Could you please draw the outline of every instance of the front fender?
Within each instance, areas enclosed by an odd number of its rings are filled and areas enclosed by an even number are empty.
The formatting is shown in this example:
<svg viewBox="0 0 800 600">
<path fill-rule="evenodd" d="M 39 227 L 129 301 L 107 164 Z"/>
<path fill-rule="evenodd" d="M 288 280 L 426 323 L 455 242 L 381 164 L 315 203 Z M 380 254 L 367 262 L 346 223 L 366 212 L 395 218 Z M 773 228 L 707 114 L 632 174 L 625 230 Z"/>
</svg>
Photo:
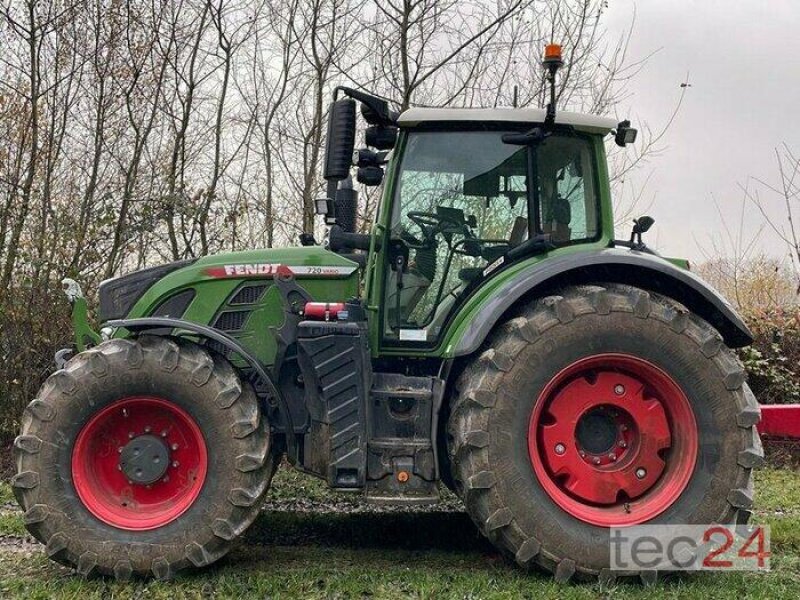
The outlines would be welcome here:
<svg viewBox="0 0 800 600">
<path fill-rule="evenodd" d="M 285 397 L 280 391 L 275 380 L 267 368 L 236 339 L 221 331 L 204 325 L 180 319 L 164 317 L 149 317 L 114 320 L 108 321 L 107 325 L 115 329 L 122 328 L 135 333 L 142 333 L 155 330 L 172 330 L 174 336 L 180 336 L 182 332 L 187 332 L 192 335 L 217 342 L 242 358 L 252 368 L 270 396 L 277 402 L 278 411 L 286 426 L 287 433 L 295 431 L 290 409 Z M 298 458 L 296 442 L 293 435 L 286 433 L 287 455 L 290 461 L 294 464 Z"/>
<path fill-rule="evenodd" d="M 678 301 L 717 329 L 728 346 L 734 348 L 749 345 L 753 340 L 752 334 L 742 319 L 728 302 L 711 286 L 694 274 L 658 256 L 626 249 L 609 248 L 598 250 L 575 252 L 545 259 L 522 268 L 506 283 L 475 305 L 465 307 L 464 315 L 448 347 L 449 357 L 465 356 L 477 350 L 495 326 L 517 303 L 567 285 L 614 283 L 625 284 L 661 294 Z"/>
</svg>

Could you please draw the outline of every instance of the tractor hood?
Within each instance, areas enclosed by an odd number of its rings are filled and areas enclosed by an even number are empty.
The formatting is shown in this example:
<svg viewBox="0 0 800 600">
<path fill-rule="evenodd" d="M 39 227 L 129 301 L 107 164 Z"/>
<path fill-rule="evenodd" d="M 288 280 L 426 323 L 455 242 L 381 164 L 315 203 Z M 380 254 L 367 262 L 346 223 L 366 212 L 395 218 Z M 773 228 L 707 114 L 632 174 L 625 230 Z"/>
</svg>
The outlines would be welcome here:
<svg viewBox="0 0 800 600">
<path fill-rule="evenodd" d="M 348 277 L 358 269 L 358 265 L 340 255 L 319 247 L 312 246 L 236 252 L 203 257 L 193 264 L 203 277 L 216 279 L 223 278 L 265 278 L 270 279 L 278 275 L 293 276 L 298 279 L 315 278 L 331 278 Z"/>
<path fill-rule="evenodd" d="M 142 270 L 102 282 L 99 289 L 100 308 L 99 315 L 101 322 L 136 315 L 157 315 L 158 306 L 181 290 L 188 291 L 183 296 L 187 304 L 195 297 L 196 288 L 207 282 L 226 281 L 233 285 L 242 280 L 270 280 L 277 276 L 292 276 L 299 280 L 310 279 L 346 279 L 352 277 L 358 269 L 357 264 L 339 255 L 319 247 L 301 247 L 297 248 L 264 249 L 235 252 L 206 256 L 196 260 L 180 261 Z M 201 287 L 212 289 L 230 287 L 226 285 L 216 286 L 210 285 Z M 176 307 L 168 306 L 173 312 Z"/>
</svg>

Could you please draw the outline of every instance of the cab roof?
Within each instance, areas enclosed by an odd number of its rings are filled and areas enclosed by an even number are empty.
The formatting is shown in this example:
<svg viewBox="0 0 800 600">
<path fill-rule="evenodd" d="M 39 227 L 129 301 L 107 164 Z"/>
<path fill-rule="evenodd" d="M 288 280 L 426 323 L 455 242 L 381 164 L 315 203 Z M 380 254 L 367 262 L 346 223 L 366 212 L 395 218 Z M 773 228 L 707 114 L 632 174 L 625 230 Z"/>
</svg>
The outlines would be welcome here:
<svg viewBox="0 0 800 600">
<path fill-rule="evenodd" d="M 398 119 L 397 124 L 401 127 L 413 127 L 424 123 L 451 122 L 499 122 L 539 124 L 544 123 L 546 113 L 545 109 L 531 108 L 424 108 L 412 107 L 402 113 Z M 556 111 L 555 124 L 567 125 L 584 132 L 604 135 L 618 126 L 616 120 L 612 118 L 564 111 Z"/>
</svg>

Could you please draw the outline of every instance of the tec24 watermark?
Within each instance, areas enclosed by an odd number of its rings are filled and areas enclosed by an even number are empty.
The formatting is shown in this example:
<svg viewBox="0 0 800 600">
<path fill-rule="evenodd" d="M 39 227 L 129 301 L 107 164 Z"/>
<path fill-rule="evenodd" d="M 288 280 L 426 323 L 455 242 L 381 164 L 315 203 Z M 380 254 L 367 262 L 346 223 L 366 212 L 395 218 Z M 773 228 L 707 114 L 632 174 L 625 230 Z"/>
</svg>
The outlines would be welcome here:
<svg viewBox="0 0 800 600">
<path fill-rule="evenodd" d="M 678 525 L 643 525 L 610 529 L 610 565 L 613 570 L 714 570 L 718 571 L 741 570 L 769 571 L 770 567 L 770 531 L 768 526 Z"/>
</svg>

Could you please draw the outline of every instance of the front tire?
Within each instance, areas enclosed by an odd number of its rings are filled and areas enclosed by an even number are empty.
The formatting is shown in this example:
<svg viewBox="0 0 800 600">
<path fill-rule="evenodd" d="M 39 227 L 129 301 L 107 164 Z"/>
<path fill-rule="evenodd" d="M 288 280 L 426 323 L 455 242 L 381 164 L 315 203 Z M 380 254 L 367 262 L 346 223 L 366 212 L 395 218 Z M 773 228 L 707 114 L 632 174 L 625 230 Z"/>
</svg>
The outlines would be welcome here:
<svg viewBox="0 0 800 600">
<path fill-rule="evenodd" d="M 478 528 L 498 547 L 523 566 L 538 565 L 553 573 L 558 580 L 616 577 L 609 567 L 609 527 L 642 524 L 746 523 L 752 501 L 751 469 L 761 464 L 764 455 L 754 426 L 760 414 L 740 363 L 710 325 L 667 298 L 634 288 L 620 286 L 567 288 L 561 295 L 541 299 L 498 328 L 480 356 L 462 373 L 448 428 L 449 449 L 457 489 Z M 649 583 L 656 574 L 647 570 L 638 574 Z"/>
<path fill-rule="evenodd" d="M 133 575 L 169 578 L 185 568 L 206 566 L 226 554 L 236 539 L 255 519 L 274 471 L 268 428 L 262 419 L 258 401 L 250 385 L 242 382 L 229 363 L 194 344 L 161 337 L 146 336 L 135 340 L 111 340 L 75 357 L 48 379 L 24 413 L 21 435 L 15 441 L 17 474 L 11 481 L 29 531 L 46 546 L 47 555 L 87 576 L 95 572 L 126 579 Z"/>
</svg>

